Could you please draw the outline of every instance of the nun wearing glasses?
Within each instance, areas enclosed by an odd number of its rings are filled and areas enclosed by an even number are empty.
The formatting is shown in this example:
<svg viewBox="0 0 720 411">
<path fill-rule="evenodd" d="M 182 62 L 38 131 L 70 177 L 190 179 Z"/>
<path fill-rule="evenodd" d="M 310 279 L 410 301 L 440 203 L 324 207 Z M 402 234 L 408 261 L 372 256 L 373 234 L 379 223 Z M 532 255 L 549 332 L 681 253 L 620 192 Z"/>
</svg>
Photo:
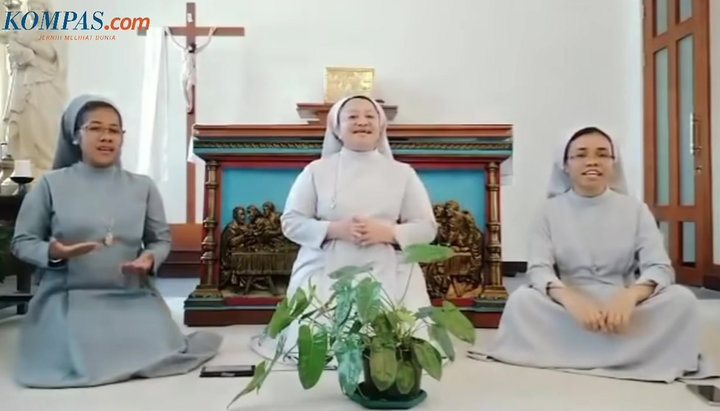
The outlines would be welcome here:
<svg viewBox="0 0 720 411">
<path fill-rule="evenodd" d="M 15 378 L 20 385 L 41 388 L 83 387 L 102 385 L 137 378 L 147 378 L 187 373 L 213 357 L 220 346 L 221 337 L 201 331 L 185 337 L 174 321 L 160 294 L 148 280 L 169 254 L 171 238 L 160 195 L 151 178 L 128 172 L 121 167 L 120 158 L 124 135 L 120 113 L 116 106 L 102 97 L 84 95 L 73 99 L 62 116 L 58 146 L 52 171 L 42 176 L 26 196 L 19 211 L 11 251 L 20 259 L 35 267 L 40 280 L 21 327 Z"/>
</svg>

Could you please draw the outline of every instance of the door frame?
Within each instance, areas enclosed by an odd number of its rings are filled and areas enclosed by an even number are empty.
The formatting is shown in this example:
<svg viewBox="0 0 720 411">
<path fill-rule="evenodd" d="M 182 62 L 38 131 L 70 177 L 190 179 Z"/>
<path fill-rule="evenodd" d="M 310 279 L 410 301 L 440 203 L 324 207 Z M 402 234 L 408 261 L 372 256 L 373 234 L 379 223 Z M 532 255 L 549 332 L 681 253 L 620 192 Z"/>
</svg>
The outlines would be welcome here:
<svg viewBox="0 0 720 411">
<path fill-rule="evenodd" d="M 692 16 L 683 22 L 675 23 L 679 14 L 679 0 L 668 0 L 668 30 L 655 37 L 655 17 L 657 0 L 643 0 L 643 35 L 644 141 L 644 199 L 655 215 L 657 220 L 670 222 L 669 254 L 676 272 L 678 282 L 689 285 L 702 286 L 706 281 L 706 277 L 713 267 L 712 178 L 710 127 L 710 63 L 709 32 L 709 0 L 692 0 Z M 678 41 L 691 33 L 693 37 L 694 100 L 693 105 L 696 122 L 692 134 L 697 137 L 695 147 L 701 147 L 696 158 L 696 165 L 701 167 L 700 173 L 695 175 L 695 206 L 680 206 L 679 161 L 680 137 L 678 56 Z M 657 206 L 656 163 L 656 105 L 654 53 L 665 46 L 668 50 L 670 88 L 669 92 L 670 164 L 670 200 L 668 206 Z M 692 268 L 682 264 L 682 228 L 680 223 L 684 220 L 695 221 L 695 263 Z"/>
</svg>

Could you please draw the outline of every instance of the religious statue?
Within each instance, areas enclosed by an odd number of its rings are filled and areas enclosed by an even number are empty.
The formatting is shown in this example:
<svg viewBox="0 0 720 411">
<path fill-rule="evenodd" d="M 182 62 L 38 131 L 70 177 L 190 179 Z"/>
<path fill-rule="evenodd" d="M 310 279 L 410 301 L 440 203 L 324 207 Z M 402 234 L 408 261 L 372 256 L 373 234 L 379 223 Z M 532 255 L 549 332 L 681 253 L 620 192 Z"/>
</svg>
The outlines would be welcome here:
<svg viewBox="0 0 720 411">
<path fill-rule="evenodd" d="M 291 271 L 292 265 L 300 248 L 283 236 L 281 226 L 280 213 L 276 211 L 275 203 L 263 202 L 262 209 L 255 205 L 244 206 L 238 205 L 233 210 L 233 220 L 223 229 L 220 242 L 220 253 L 221 289 L 232 295 L 274 296 L 278 297 L 284 295 Z"/>
<path fill-rule="evenodd" d="M 186 112 L 191 114 L 194 110 L 194 88 L 197 82 L 196 65 L 196 55 L 208 46 L 216 29 L 214 26 L 209 31 L 208 37 L 206 42 L 198 46 L 195 42 L 183 47 L 173 36 L 169 28 L 165 28 L 165 32 L 174 44 L 183 51 L 183 69 L 181 77 L 182 85 L 186 102 Z"/>
<path fill-rule="evenodd" d="M 468 210 L 461 210 L 460 204 L 453 199 L 442 204 L 433 204 L 433 210 L 438 226 L 438 232 L 434 244 L 449 246 L 455 251 L 456 255 L 452 258 L 441 263 L 421 264 L 425 273 L 428 290 L 432 298 L 473 298 L 478 296 L 482 290 L 482 277 L 485 247 L 483 234 L 477 224 L 473 215 Z"/>
<path fill-rule="evenodd" d="M 231 253 L 233 249 L 247 248 L 247 245 L 242 243 L 245 239 L 248 228 L 246 222 L 245 209 L 241 207 L 235 207 L 233 210 L 233 219 L 223 230 L 221 236 L 221 244 L 223 245 L 221 255 L 221 261 L 223 265 L 229 265 Z"/>
<path fill-rule="evenodd" d="M 1 33 L 0 40 L 5 46 L 9 64 L 10 76 L 8 91 L 4 104 L 3 123 L 4 140 L 8 143 L 9 154 L 16 159 L 26 159 L 31 161 L 33 176 L 36 180 L 44 173 L 51 169 L 58 140 L 60 122 L 59 121 L 68 99 L 67 80 L 67 57 L 64 41 L 41 41 L 41 36 L 44 32 L 37 29 L 30 30 L 8 30 Z M 45 12 L 53 13 L 50 0 L 28 0 L 28 9 L 41 15 Z"/>
<path fill-rule="evenodd" d="M 220 287 L 226 296 L 280 297 L 284 295 L 299 247 L 283 236 L 281 225 L 281 213 L 277 211 L 274 203 L 267 201 L 260 207 L 253 205 L 246 206 L 238 205 L 233 210 L 233 218 L 223 229 L 220 240 Z M 431 298 L 475 298 L 482 292 L 482 277 L 485 245 L 483 233 L 470 212 L 462 209 L 457 201 L 452 200 L 441 204 L 435 204 L 433 208 L 438 226 L 438 235 L 433 243 L 452 247 L 456 255 L 450 259 L 439 263 L 421 264 L 426 278 L 427 287 Z"/>
</svg>

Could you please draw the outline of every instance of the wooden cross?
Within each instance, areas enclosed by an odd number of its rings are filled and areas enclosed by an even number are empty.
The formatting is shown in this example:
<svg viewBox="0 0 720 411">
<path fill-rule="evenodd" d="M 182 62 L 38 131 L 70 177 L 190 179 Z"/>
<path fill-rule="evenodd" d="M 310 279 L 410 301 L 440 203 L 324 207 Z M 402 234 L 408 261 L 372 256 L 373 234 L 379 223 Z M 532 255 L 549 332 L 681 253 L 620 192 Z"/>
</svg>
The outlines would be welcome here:
<svg viewBox="0 0 720 411">
<path fill-rule="evenodd" d="M 171 34 L 177 36 L 185 36 L 185 41 L 186 49 L 190 47 L 195 48 L 197 44 L 196 36 L 208 36 L 212 28 L 204 26 L 196 26 L 196 5 L 193 1 L 186 3 L 186 21 L 184 26 L 172 26 L 168 27 Z M 195 168 L 193 163 L 187 161 L 186 202 L 186 223 L 194 222 L 195 214 Z M 193 84 L 191 95 L 191 104 L 192 110 L 187 112 L 186 121 L 186 139 L 185 148 L 189 147 L 190 141 L 192 137 L 192 128 L 195 123 L 196 115 L 195 97 L 196 93 L 195 87 Z M 245 32 L 244 27 L 221 27 L 216 27 L 213 36 L 244 36 Z M 142 29 L 137 31 L 139 35 L 146 35 L 146 30 Z"/>
</svg>

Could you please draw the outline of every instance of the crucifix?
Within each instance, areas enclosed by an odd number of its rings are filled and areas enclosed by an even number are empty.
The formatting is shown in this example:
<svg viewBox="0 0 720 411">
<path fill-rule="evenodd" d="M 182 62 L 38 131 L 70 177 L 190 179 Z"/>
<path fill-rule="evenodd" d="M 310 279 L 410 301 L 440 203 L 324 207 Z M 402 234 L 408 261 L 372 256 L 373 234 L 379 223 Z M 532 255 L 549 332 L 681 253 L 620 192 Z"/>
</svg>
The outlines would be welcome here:
<svg viewBox="0 0 720 411">
<path fill-rule="evenodd" d="M 196 4 L 189 1 L 186 5 L 186 20 L 184 26 L 171 26 L 166 28 L 165 33 L 170 36 L 185 36 L 185 45 L 183 49 L 184 57 L 183 82 L 183 90 L 186 100 L 186 138 L 185 147 L 189 148 L 192 135 L 192 128 L 196 118 L 195 96 L 196 76 L 195 70 L 196 54 L 207 46 L 212 36 L 244 36 L 245 32 L 244 27 L 216 27 L 196 26 Z M 194 222 L 195 214 L 195 168 L 193 163 L 187 161 L 186 202 L 186 222 Z M 198 47 L 197 40 L 198 35 L 208 37 L 207 41 Z M 141 29 L 137 33 L 144 36 L 147 30 Z M 173 39 L 174 44 L 182 46 Z"/>
</svg>

